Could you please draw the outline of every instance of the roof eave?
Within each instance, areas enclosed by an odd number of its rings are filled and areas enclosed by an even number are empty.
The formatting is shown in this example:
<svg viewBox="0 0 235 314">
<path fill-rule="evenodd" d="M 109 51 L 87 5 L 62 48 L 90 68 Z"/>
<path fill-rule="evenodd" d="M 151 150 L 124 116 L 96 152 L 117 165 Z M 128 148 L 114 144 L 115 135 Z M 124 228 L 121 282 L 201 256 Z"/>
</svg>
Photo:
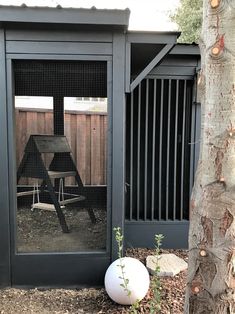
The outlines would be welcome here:
<svg viewBox="0 0 235 314">
<path fill-rule="evenodd" d="M 177 31 L 128 31 L 127 34 L 127 40 L 132 43 L 142 43 L 161 44 L 169 44 L 176 43 L 177 39 L 180 35 L 181 33 Z"/>
<path fill-rule="evenodd" d="M 0 25 L 18 24 L 28 24 L 41 25 L 46 24 L 50 25 L 54 24 L 80 26 L 98 26 L 106 27 L 110 28 L 127 30 L 129 21 L 130 11 L 129 9 L 121 10 L 108 10 L 92 8 L 90 9 L 63 8 L 37 7 L 27 7 L 5 6 L 0 6 Z"/>
</svg>

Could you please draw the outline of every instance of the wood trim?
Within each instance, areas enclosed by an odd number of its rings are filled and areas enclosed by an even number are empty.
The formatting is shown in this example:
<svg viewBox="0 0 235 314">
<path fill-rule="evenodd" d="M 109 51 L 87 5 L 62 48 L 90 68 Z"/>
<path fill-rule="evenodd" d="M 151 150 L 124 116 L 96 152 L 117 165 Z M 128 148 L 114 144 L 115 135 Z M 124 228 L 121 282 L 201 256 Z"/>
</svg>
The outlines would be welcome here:
<svg viewBox="0 0 235 314">
<path fill-rule="evenodd" d="M 174 44 L 167 44 L 156 56 L 144 69 L 135 79 L 131 84 L 130 87 L 130 92 L 132 92 L 136 86 L 140 84 L 140 83 L 150 72 L 153 68 L 159 64 L 162 59 L 167 55 L 174 46 Z"/>
</svg>

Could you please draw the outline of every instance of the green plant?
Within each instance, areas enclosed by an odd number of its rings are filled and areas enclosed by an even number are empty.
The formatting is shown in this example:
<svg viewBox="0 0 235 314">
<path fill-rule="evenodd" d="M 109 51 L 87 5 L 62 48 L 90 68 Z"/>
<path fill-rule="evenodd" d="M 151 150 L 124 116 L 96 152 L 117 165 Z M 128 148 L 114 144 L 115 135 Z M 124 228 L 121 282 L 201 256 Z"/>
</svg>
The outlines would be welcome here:
<svg viewBox="0 0 235 314">
<path fill-rule="evenodd" d="M 164 237 L 162 234 L 156 234 L 155 237 L 155 254 L 156 260 L 155 269 L 153 277 L 151 284 L 151 288 L 153 293 L 153 295 L 152 299 L 150 303 L 150 314 L 154 314 L 161 309 L 161 283 L 159 277 L 160 269 L 159 262 L 160 252 L 160 248 L 162 244 Z"/>
<path fill-rule="evenodd" d="M 131 291 L 128 286 L 129 282 L 129 280 L 125 275 L 125 266 L 123 262 L 123 235 L 120 227 L 116 227 L 113 229 L 115 233 L 115 239 L 117 243 L 118 247 L 118 257 L 120 261 L 120 263 L 118 266 L 120 267 L 121 271 L 121 276 L 118 277 L 122 280 L 122 282 L 120 285 L 124 290 L 129 298 L 131 295 Z M 138 314 L 139 305 L 139 301 L 137 299 L 135 303 L 131 305 L 130 309 L 130 313 L 133 314 Z"/>
<path fill-rule="evenodd" d="M 155 237 L 155 249 L 156 265 L 153 277 L 151 284 L 151 288 L 153 292 L 153 296 L 151 301 L 150 302 L 150 314 L 156 314 L 161 308 L 161 285 L 159 277 L 160 267 L 158 262 L 160 254 L 160 250 L 164 236 L 161 234 L 156 234 Z M 129 278 L 126 278 L 125 270 L 125 266 L 122 259 L 123 259 L 123 235 L 120 227 L 117 227 L 113 229 L 115 233 L 115 239 L 117 243 L 118 247 L 118 257 L 120 261 L 119 268 L 120 266 L 121 271 L 121 275 L 119 278 L 123 281 L 120 285 L 124 290 L 129 298 L 131 295 L 131 291 L 128 286 L 129 282 Z M 139 312 L 140 304 L 138 300 L 130 307 L 130 313 L 133 314 L 138 314 Z"/>
<path fill-rule="evenodd" d="M 120 261 L 120 263 L 118 266 L 120 267 L 121 271 L 121 275 L 119 278 L 124 282 L 119 285 L 124 289 L 124 290 L 127 294 L 128 297 L 130 297 L 131 293 L 130 289 L 128 287 L 129 279 L 125 277 L 125 272 L 124 270 L 125 266 L 123 263 L 123 235 L 120 227 L 116 227 L 113 229 L 115 233 L 115 238 L 118 245 L 118 257 Z"/>
</svg>

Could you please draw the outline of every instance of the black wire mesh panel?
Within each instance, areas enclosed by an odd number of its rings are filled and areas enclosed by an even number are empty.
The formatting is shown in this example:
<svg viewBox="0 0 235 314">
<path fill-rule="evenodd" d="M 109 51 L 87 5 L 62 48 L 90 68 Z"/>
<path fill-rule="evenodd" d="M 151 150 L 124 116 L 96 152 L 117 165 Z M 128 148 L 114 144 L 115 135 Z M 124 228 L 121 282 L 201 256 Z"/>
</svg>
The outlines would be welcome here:
<svg viewBox="0 0 235 314">
<path fill-rule="evenodd" d="M 127 99 L 126 116 L 127 114 L 126 125 L 126 219 L 138 221 L 185 220 L 189 218 L 190 165 L 190 146 L 191 122 L 192 84 L 192 80 L 164 79 L 144 79 L 135 89 Z"/>
<path fill-rule="evenodd" d="M 87 164 L 84 160 L 90 160 L 90 168 L 85 170 L 90 172 L 92 177 L 92 171 L 96 171 L 95 176 L 106 177 L 106 159 L 100 157 L 106 148 L 108 144 L 101 145 L 101 140 L 106 141 L 107 126 L 102 122 L 104 118 L 95 113 L 80 112 L 76 107 L 78 101 L 69 107 L 68 111 L 64 112 L 65 97 L 72 98 L 107 98 L 107 61 L 55 61 L 33 60 L 16 60 L 13 65 L 15 96 L 50 96 L 53 98 L 53 113 L 47 109 L 45 103 L 38 112 L 37 104 L 32 101 L 29 112 L 17 113 L 16 107 L 16 125 L 19 131 L 18 144 L 22 141 L 26 144 L 31 134 L 57 136 L 66 134 L 70 147 L 73 152 L 74 164 L 76 169 Z M 43 177 L 34 176 L 35 168 L 32 164 L 27 167 L 27 178 L 21 179 L 18 184 L 17 192 L 24 197 L 18 197 L 17 224 L 17 248 L 19 252 L 72 251 L 102 250 L 106 249 L 107 191 L 106 186 L 79 183 L 72 177 L 63 176 L 64 188 L 64 193 L 60 193 L 60 179 L 53 177 L 53 184 L 51 184 L 47 176 L 47 189 L 51 188 L 50 194 L 44 188 Z M 71 160 L 68 153 L 54 152 L 54 161 L 51 162 L 51 153 L 42 153 L 42 158 L 37 158 L 36 165 L 44 162 L 48 169 L 43 171 L 45 175 L 54 176 L 56 171 L 60 171 L 63 164 L 63 171 L 70 171 Z M 34 185 L 41 185 L 45 191 L 40 194 L 40 201 L 35 205 L 32 196 L 28 192 L 33 190 L 33 196 L 37 194 L 37 189 L 34 189 Z M 82 195 L 84 200 L 72 203 L 67 198 L 59 200 L 60 194 L 78 196 Z M 64 233 L 61 233 L 57 218 L 56 212 L 60 221 Z M 105 164 L 101 164 L 101 160 L 105 160 Z M 63 205 L 59 209 L 58 203 Z M 55 204 L 57 204 L 57 211 L 55 211 Z M 69 227 L 70 233 L 66 232 Z M 30 208 L 35 208 L 31 212 Z M 25 125 L 29 126 L 26 130 Z M 42 97 L 40 101 L 44 101 Z"/>
<path fill-rule="evenodd" d="M 75 97 L 107 97 L 107 63 L 100 61 L 43 61 L 33 60 L 21 61 L 14 61 L 15 92 L 15 95 L 40 96 L 52 96 Z"/>
</svg>

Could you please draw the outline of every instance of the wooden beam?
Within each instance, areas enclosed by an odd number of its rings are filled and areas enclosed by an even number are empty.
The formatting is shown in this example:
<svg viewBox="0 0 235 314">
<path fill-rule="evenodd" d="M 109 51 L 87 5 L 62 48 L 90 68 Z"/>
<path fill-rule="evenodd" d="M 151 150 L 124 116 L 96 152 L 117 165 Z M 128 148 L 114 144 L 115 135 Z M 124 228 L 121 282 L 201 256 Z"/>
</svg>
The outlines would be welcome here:
<svg viewBox="0 0 235 314">
<path fill-rule="evenodd" d="M 126 44 L 126 51 L 125 68 L 125 90 L 128 94 L 130 92 L 130 88 L 131 74 L 131 43 L 127 41 Z"/>
<path fill-rule="evenodd" d="M 10 204 L 12 205 L 12 201 L 10 203 L 9 186 L 12 192 L 13 188 L 9 181 L 9 169 L 13 171 L 9 164 L 12 164 L 8 161 L 15 158 L 9 157 L 9 153 L 8 132 L 8 128 L 12 127 L 11 123 L 7 124 L 7 98 L 6 91 L 7 87 L 6 82 L 6 65 L 5 42 L 5 30 L 0 28 L 0 95 L 0 140 L 1 144 L 0 157 L 1 162 L 0 163 L 0 187 L 0 207 L 1 211 L 0 228 L 0 239 L 1 237 L 0 246 L 0 287 L 5 287 L 11 285 L 11 276 L 10 253 L 10 227 L 9 218 Z"/>
<path fill-rule="evenodd" d="M 131 84 L 130 87 L 130 92 L 132 92 L 137 85 L 142 81 L 157 64 L 165 57 L 174 46 L 174 44 L 168 44 L 164 46 L 164 47 L 156 56 L 144 69 L 135 79 Z"/>
</svg>

